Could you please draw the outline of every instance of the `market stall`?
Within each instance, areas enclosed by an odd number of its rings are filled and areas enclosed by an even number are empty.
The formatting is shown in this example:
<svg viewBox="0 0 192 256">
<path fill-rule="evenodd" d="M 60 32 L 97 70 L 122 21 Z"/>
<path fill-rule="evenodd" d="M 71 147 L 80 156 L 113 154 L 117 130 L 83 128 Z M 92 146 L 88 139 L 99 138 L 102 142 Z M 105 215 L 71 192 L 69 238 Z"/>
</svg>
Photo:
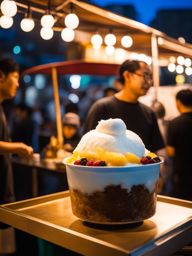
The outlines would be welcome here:
<svg viewBox="0 0 192 256">
<path fill-rule="evenodd" d="M 124 59 L 117 59 L 113 56 L 105 56 L 104 52 L 104 48 L 114 48 L 118 51 L 117 56 L 124 54 L 124 58 L 137 58 L 152 63 L 155 93 L 154 97 L 158 100 L 158 91 L 160 76 L 159 71 L 160 73 L 159 66 L 168 66 L 170 57 L 177 57 L 181 55 L 188 58 L 192 57 L 192 45 L 172 38 L 171 38 L 160 31 L 138 22 L 113 13 L 88 3 L 75 0 L 68 0 L 64 2 L 60 0 L 47 2 L 38 0 L 32 0 L 29 5 L 29 1 L 16 1 L 20 13 L 27 14 L 29 18 L 39 22 L 44 14 L 48 14 L 52 16 L 52 24 L 49 29 L 53 37 L 53 32 L 60 33 L 63 40 L 69 43 L 73 41 L 79 42 L 85 50 L 83 60 L 88 62 L 111 63 L 120 64 Z M 57 131 L 58 141 L 61 146 L 62 142 L 62 137 L 60 117 L 60 110 L 58 98 L 58 73 L 64 72 L 65 74 L 69 73 L 68 71 L 81 74 L 84 72 L 87 74 L 91 74 L 91 70 L 88 65 L 80 63 L 81 67 L 77 67 L 73 62 L 71 67 L 69 62 L 61 68 L 62 64 L 55 63 L 44 66 L 36 67 L 32 68 L 25 72 L 33 73 L 38 71 L 44 73 L 48 72 L 52 74 L 57 124 Z M 71 24 L 66 24 L 66 19 L 69 14 L 75 14 L 76 25 L 72 26 L 73 20 L 71 20 Z M 122 39 L 125 36 L 132 40 L 132 44 L 122 46 Z M 110 41 L 108 45 L 105 39 L 108 34 L 112 34 L 116 37 L 113 43 Z M 65 38 L 64 34 L 65 26 L 70 29 L 69 34 L 72 32 L 73 36 L 72 38 Z M 94 35 L 100 36 L 99 45 L 94 44 L 92 39 Z M 98 74 L 102 74 L 102 67 L 98 67 Z"/>
</svg>

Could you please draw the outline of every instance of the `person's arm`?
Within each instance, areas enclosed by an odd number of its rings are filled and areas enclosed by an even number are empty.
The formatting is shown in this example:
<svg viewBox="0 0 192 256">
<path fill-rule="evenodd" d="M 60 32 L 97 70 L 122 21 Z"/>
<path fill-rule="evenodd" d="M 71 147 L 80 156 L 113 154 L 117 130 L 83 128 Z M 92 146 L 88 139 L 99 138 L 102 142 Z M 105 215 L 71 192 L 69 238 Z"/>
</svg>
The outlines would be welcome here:
<svg viewBox="0 0 192 256">
<path fill-rule="evenodd" d="M 26 144 L 18 142 L 10 142 L 0 141 L 0 154 L 10 154 L 8 153 L 16 154 L 21 157 L 28 157 L 32 156 L 33 152 L 33 151 L 32 147 L 26 145 Z"/>
</svg>

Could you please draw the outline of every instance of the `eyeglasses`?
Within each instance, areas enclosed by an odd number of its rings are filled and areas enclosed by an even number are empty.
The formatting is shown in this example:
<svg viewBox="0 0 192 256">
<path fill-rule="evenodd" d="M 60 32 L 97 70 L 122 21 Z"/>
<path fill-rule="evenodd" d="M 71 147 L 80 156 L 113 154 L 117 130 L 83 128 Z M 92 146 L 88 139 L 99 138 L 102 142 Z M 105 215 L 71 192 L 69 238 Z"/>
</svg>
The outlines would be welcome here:
<svg viewBox="0 0 192 256">
<path fill-rule="evenodd" d="M 145 81 L 150 81 L 148 80 L 152 81 L 153 79 L 152 74 L 148 73 L 139 74 L 137 73 L 133 73 L 136 75 L 144 78 Z"/>
</svg>

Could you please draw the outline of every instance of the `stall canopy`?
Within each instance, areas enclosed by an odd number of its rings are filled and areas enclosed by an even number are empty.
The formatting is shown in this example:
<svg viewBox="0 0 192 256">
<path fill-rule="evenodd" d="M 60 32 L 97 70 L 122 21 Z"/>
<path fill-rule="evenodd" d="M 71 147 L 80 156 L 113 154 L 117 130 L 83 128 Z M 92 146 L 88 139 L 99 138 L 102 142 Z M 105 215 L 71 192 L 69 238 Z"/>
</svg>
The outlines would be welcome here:
<svg viewBox="0 0 192 256">
<path fill-rule="evenodd" d="M 20 11 L 21 12 L 25 13 L 27 8 L 28 2 L 32 3 L 31 4 L 31 9 L 33 12 L 33 18 L 39 20 L 44 13 L 48 7 L 48 2 L 51 8 L 51 12 L 55 17 L 56 23 L 55 21 L 54 30 L 59 31 L 63 30 L 64 24 L 64 18 L 71 10 L 72 5 L 74 13 L 78 15 L 80 23 L 76 32 L 77 37 L 76 38 L 85 44 L 90 43 L 90 39 L 91 35 L 97 31 L 103 36 L 107 34 L 111 29 L 117 37 L 117 42 L 116 47 L 120 46 L 120 40 L 123 35 L 127 34 L 132 36 L 133 40 L 133 46 L 128 50 L 135 52 L 142 53 L 150 56 L 156 54 L 153 52 L 152 54 L 152 36 L 156 39 L 158 47 L 158 57 L 159 61 L 168 59 L 170 55 L 177 56 L 181 54 L 184 56 L 192 57 L 192 44 L 183 43 L 175 39 L 169 37 L 165 34 L 157 30 L 138 22 L 121 16 L 110 12 L 96 6 L 89 4 L 85 2 L 81 2 L 76 0 L 65 0 L 67 1 L 59 0 L 46 1 L 40 0 L 30 0 L 32 1 L 24 0 L 17 0 L 17 4 Z"/>
<path fill-rule="evenodd" d="M 119 64 L 103 63 L 87 62 L 79 60 L 74 60 L 76 61 L 68 61 L 51 63 L 43 65 L 36 66 L 28 69 L 23 72 L 22 75 L 29 74 L 35 74 L 39 73 L 44 74 L 51 74 L 53 68 L 56 68 L 58 74 L 79 74 L 84 75 L 82 74 L 89 75 L 103 75 L 108 76 L 113 75 L 117 75 Z"/>
</svg>

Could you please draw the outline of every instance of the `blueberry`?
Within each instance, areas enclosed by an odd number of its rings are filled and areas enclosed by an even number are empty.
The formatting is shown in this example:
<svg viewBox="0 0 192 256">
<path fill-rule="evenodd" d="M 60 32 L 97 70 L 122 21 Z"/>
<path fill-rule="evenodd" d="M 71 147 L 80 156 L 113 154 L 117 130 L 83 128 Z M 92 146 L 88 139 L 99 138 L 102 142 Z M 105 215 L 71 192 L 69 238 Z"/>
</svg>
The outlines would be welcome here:
<svg viewBox="0 0 192 256">
<path fill-rule="evenodd" d="M 84 165 L 84 167 L 87 163 L 89 161 L 85 158 L 81 158 L 80 161 L 80 165 Z"/>
<path fill-rule="evenodd" d="M 158 157 L 154 157 L 153 160 L 155 163 L 160 162 L 162 160 Z"/>
<path fill-rule="evenodd" d="M 107 166 L 106 162 L 104 161 L 100 161 L 100 166 Z"/>
</svg>

